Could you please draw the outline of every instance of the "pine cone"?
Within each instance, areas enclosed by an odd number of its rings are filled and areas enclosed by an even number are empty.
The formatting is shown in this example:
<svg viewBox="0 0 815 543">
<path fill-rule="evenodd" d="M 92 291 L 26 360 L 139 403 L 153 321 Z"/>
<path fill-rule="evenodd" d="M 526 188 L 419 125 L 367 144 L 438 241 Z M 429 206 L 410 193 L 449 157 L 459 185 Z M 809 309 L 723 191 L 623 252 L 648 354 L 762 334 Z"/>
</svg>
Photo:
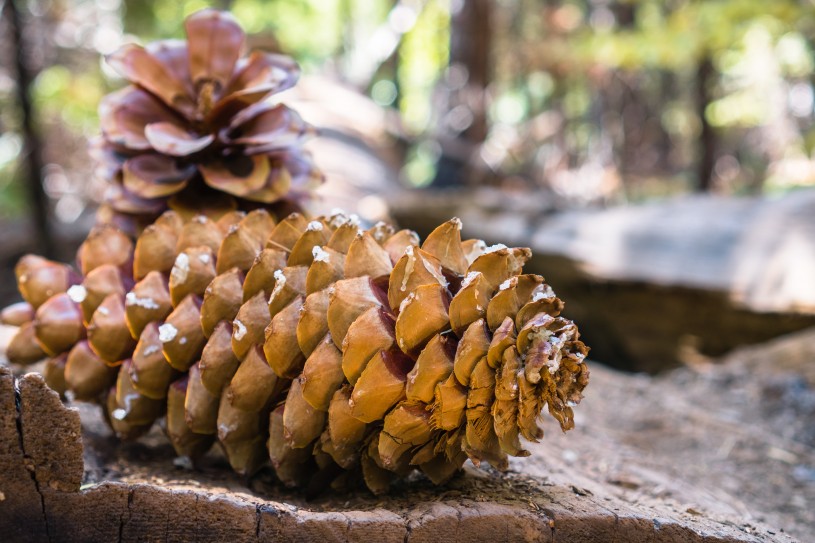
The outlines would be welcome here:
<svg viewBox="0 0 815 543">
<path fill-rule="evenodd" d="M 537 419 L 546 408 L 564 431 L 574 427 L 572 407 L 579 402 L 590 375 L 584 361 L 587 351 L 573 322 L 560 316 L 563 305 L 540 276 L 521 273 L 531 251 L 462 240 L 457 218 L 439 226 L 420 246 L 417 234 L 381 224 L 363 232 L 354 218 L 338 214 L 309 221 L 296 213 L 277 223 L 262 209 L 247 214 L 232 212 L 215 221 L 202 215 L 186 220 L 172 210 L 163 214 L 134 244 L 113 226 L 98 227 L 78 251 L 82 281 L 66 266 L 27 256 L 16 268 L 20 289 L 28 303 L 6 310 L 3 319 L 21 326 L 8 355 L 23 364 L 48 354 L 50 381 L 80 399 L 102 404 L 117 435 L 135 439 L 166 413 L 165 429 L 178 454 L 196 461 L 217 438 L 236 472 L 249 476 L 269 461 L 285 485 L 345 483 L 360 473 L 372 492 L 386 492 L 391 481 L 418 468 L 437 484 L 448 480 L 468 458 L 505 469 L 508 455 L 527 456 L 519 437 L 535 442 L 544 436 Z"/>
<path fill-rule="evenodd" d="M 312 130 L 296 113 L 284 105 L 270 102 L 267 97 L 294 86 L 300 72 L 295 62 L 287 56 L 259 52 L 240 58 L 246 35 L 230 14 L 205 8 L 185 20 L 187 41 L 175 40 L 156 41 L 144 47 L 130 43 L 107 57 L 108 63 L 132 85 L 104 97 L 99 108 L 102 136 L 92 146 L 102 176 L 110 183 L 105 199 L 120 220 L 135 215 L 153 219 L 171 204 L 174 208 L 233 207 L 250 210 L 253 205 L 273 203 L 285 198 L 297 201 L 323 180 L 301 145 Z"/>
</svg>

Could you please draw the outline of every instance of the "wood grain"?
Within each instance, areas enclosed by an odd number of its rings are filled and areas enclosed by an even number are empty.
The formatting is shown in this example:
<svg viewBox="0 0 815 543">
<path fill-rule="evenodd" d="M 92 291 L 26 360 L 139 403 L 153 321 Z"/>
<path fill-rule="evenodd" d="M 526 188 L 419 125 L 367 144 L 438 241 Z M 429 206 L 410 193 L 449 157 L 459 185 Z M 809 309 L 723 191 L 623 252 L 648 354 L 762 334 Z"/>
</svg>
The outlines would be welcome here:
<svg viewBox="0 0 815 543">
<path fill-rule="evenodd" d="M 282 489 L 263 473 L 247 486 L 236 480 L 216 454 L 195 473 L 172 466 L 170 449 L 156 432 L 141 444 L 122 445 L 114 442 L 95 410 L 81 405 L 83 426 L 81 434 L 78 410 L 64 407 L 38 374 L 28 374 L 15 380 L 8 368 L 0 368 L 0 492 L 0 533 L 4 542 L 63 541 L 67 542 L 154 541 L 327 541 L 350 542 L 512 541 L 587 542 L 612 541 L 716 542 L 793 541 L 760 525 L 732 516 L 727 519 L 710 499 L 700 501 L 714 507 L 714 513 L 686 512 L 655 499 L 634 503 L 620 499 L 608 482 L 591 479 L 580 467 L 533 452 L 533 457 L 513 464 L 509 474 L 472 468 L 445 487 L 435 488 L 422 479 L 408 482 L 386 498 L 376 498 L 365 492 L 328 495 L 308 503 L 299 493 Z M 84 483 L 81 488 L 84 444 Z"/>
</svg>

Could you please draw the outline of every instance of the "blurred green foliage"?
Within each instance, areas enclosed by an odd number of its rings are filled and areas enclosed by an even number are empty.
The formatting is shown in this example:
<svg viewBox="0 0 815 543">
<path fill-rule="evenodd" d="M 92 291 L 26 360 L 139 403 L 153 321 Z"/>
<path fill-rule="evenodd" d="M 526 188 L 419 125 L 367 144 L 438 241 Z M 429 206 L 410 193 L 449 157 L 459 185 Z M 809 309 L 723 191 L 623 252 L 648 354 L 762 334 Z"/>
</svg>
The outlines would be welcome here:
<svg viewBox="0 0 815 543">
<path fill-rule="evenodd" d="M 815 181 L 813 112 L 815 72 L 815 3 L 811 0 L 493 0 L 492 48 L 491 57 L 493 77 L 486 91 L 490 131 L 478 154 L 486 164 L 491 182 L 522 178 L 535 185 L 560 182 L 578 186 L 581 181 L 574 172 L 592 163 L 619 178 L 615 190 L 632 199 L 685 191 L 694 184 L 703 126 L 713 127 L 714 187 L 724 192 L 779 191 Z M 355 86 L 382 106 L 397 108 L 410 145 L 402 172 L 407 181 L 420 186 L 432 180 L 441 150 L 436 139 L 443 125 L 450 36 L 461 29 L 451 28 L 451 6 L 467 6 L 467 0 L 198 0 L 30 0 L 27 5 L 29 47 L 37 51 L 34 62 L 39 73 L 32 88 L 48 163 L 58 164 L 70 182 L 48 187 L 52 196 L 80 192 L 90 172 L 89 159 L 78 151 L 97 130 L 96 107 L 102 95 L 121 84 L 99 58 L 122 43 L 183 36 L 183 17 L 205 6 L 229 7 L 250 34 L 251 46 L 284 50 L 297 58 L 306 73 L 329 74 Z M 0 58 L 0 215 L 22 211 L 16 157 L 20 149 L 19 119 L 14 107 L 12 61 Z M 707 58 L 713 66 L 713 76 L 702 84 L 710 99 L 699 105 L 699 65 Z M 388 56 L 382 36 L 393 38 L 395 50 Z"/>
</svg>

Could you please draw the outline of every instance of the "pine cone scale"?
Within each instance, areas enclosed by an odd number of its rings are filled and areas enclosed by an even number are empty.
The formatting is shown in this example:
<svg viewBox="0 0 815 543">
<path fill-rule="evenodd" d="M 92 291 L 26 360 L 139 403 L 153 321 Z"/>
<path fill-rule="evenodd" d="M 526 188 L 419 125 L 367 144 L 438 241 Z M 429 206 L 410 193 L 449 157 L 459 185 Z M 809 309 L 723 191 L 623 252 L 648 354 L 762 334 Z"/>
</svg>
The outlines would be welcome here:
<svg viewBox="0 0 815 543">
<path fill-rule="evenodd" d="M 123 47 L 106 58 L 109 65 L 125 79 L 131 81 L 158 98 L 166 105 L 181 113 L 188 118 L 194 118 L 195 107 L 187 89 L 171 68 L 143 47 L 130 44 Z"/>
</svg>

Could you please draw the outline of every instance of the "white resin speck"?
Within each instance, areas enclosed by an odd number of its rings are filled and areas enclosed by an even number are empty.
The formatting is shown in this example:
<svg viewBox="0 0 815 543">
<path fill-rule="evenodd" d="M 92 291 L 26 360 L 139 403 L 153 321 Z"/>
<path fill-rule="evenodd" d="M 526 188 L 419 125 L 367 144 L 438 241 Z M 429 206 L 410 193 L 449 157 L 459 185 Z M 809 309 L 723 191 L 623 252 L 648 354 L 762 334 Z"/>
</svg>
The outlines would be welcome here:
<svg viewBox="0 0 815 543">
<path fill-rule="evenodd" d="M 275 282 L 275 286 L 269 298 L 268 302 L 271 303 L 284 287 L 286 283 L 286 278 L 282 270 L 276 270 L 274 274 Z"/>
<path fill-rule="evenodd" d="M 139 297 L 133 292 L 128 292 L 125 298 L 125 306 L 139 306 L 149 310 L 159 309 L 159 305 L 153 299 L 149 297 Z"/>
<path fill-rule="evenodd" d="M 509 248 L 505 245 L 500 243 L 485 248 L 484 253 L 486 254 Z"/>
<path fill-rule="evenodd" d="M 316 262 L 329 262 L 329 254 L 319 246 L 314 246 L 312 250 L 313 260 Z"/>
<path fill-rule="evenodd" d="M 246 327 L 240 320 L 236 319 L 233 321 L 234 329 L 234 338 L 239 341 L 243 339 L 247 332 Z"/>
<path fill-rule="evenodd" d="M 171 272 L 171 280 L 176 284 L 183 284 L 187 279 L 190 269 L 190 264 L 188 255 L 182 252 L 177 257 Z"/>
<path fill-rule="evenodd" d="M 467 274 L 462 282 L 461 287 L 463 289 L 470 285 L 482 272 L 476 271 L 472 271 Z"/>
<path fill-rule="evenodd" d="M 177 335 L 178 331 L 172 324 L 168 323 L 164 323 L 158 328 L 159 334 L 159 339 L 162 343 L 166 343 L 173 340 Z"/>
<path fill-rule="evenodd" d="M 409 305 L 415 298 L 415 293 L 411 293 L 402 301 L 399 308 L 399 313 L 403 312 L 407 305 Z"/>
<path fill-rule="evenodd" d="M 67 294 L 71 300 L 77 303 L 81 303 L 85 300 L 87 295 L 87 291 L 85 287 L 81 285 L 73 285 L 67 290 Z"/>
</svg>

